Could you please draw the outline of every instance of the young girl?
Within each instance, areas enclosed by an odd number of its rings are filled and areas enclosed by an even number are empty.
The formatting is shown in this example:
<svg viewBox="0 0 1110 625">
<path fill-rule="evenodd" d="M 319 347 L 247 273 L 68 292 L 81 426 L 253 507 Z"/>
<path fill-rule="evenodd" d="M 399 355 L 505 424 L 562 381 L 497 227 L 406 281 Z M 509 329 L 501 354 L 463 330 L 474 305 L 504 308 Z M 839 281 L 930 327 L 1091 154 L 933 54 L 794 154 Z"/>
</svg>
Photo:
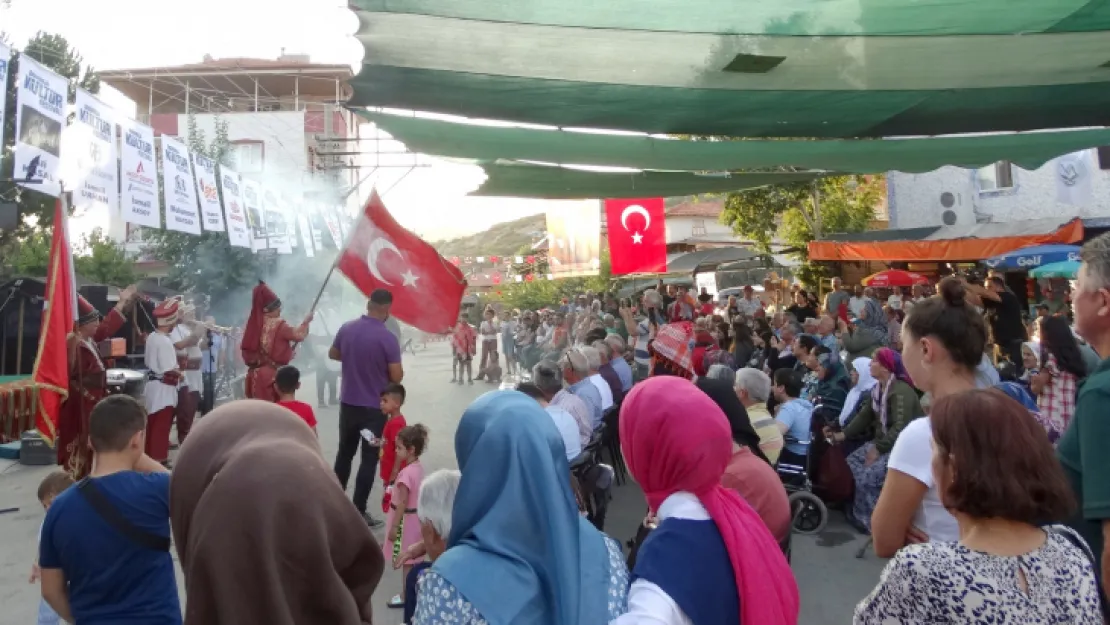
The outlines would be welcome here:
<svg viewBox="0 0 1110 625">
<path fill-rule="evenodd" d="M 465 370 L 468 383 L 473 384 L 472 375 L 472 362 L 476 349 L 476 334 L 473 328 L 467 321 L 465 315 L 461 315 L 452 334 L 453 370 L 452 383 L 457 381 L 458 385 L 463 385 L 463 374 Z M 455 373 L 457 368 L 457 376 Z"/>
<path fill-rule="evenodd" d="M 387 531 L 383 543 L 383 550 L 386 561 L 391 562 L 403 551 L 421 540 L 421 525 L 416 515 L 420 486 L 424 477 L 424 470 L 419 458 L 426 449 L 428 437 L 428 429 L 423 424 L 415 424 L 404 428 L 397 434 L 396 449 L 396 456 L 403 463 L 408 463 L 397 476 L 391 500 L 390 509 L 386 522 Z M 388 607 L 399 609 L 404 607 L 404 595 L 396 595 L 388 602 Z M 405 580 L 414 565 L 420 561 L 422 557 L 404 562 L 403 572 Z"/>
</svg>

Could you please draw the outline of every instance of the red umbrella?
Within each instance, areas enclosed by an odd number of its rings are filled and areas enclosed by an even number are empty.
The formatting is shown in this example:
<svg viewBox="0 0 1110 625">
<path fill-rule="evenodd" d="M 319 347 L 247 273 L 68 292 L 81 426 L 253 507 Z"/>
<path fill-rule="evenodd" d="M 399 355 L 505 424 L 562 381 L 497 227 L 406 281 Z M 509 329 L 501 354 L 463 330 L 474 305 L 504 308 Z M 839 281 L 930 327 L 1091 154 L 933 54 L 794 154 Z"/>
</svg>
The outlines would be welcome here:
<svg viewBox="0 0 1110 625">
<path fill-rule="evenodd" d="M 927 284 L 929 281 L 925 275 L 914 272 L 899 270 L 886 270 L 874 274 L 865 278 L 861 281 L 864 286 L 881 288 L 898 287 L 907 287 L 919 284 Z"/>
</svg>

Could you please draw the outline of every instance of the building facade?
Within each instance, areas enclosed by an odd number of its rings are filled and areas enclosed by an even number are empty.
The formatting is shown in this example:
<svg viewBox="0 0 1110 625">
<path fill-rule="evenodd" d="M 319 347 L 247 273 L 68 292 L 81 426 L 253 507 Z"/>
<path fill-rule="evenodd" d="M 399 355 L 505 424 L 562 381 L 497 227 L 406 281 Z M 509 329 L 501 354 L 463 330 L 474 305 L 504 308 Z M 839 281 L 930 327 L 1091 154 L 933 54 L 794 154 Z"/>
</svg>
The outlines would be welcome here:
<svg viewBox="0 0 1110 625">
<path fill-rule="evenodd" d="M 1098 148 L 1068 154 L 1049 161 L 1035 170 L 1026 170 L 1006 161 L 995 163 L 976 170 L 953 167 L 945 167 L 922 174 L 888 172 L 887 179 L 891 228 L 902 229 L 945 225 L 949 226 L 1012 222 L 1061 217 L 1110 222 L 1110 148 Z"/>
</svg>

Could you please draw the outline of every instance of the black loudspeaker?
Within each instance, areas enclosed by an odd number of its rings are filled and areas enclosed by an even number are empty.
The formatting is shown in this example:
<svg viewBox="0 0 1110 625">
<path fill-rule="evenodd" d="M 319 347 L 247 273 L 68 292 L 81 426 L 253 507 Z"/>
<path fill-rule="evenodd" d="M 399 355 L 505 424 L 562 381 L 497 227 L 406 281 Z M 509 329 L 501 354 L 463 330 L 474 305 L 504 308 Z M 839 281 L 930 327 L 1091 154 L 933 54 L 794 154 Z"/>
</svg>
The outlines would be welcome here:
<svg viewBox="0 0 1110 625">
<path fill-rule="evenodd" d="M 107 313 L 115 304 L 115 302 L 109 302 L 108 297 L 108 293 L 109 287 L 104 285 L 87 285 L 79 288 L 78 292 L 88 300 L 102 315 Z"/>
</svg>

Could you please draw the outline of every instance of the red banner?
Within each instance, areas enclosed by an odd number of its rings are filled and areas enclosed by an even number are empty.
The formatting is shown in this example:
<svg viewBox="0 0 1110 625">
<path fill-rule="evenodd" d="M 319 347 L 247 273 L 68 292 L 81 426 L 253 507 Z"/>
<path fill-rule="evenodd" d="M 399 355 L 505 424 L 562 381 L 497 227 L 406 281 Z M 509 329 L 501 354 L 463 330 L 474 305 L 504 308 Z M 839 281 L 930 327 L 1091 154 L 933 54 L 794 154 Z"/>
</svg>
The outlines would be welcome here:
<svg viewBox="0 0 1110 625">
<path fill-rule="evenodd" d="M 57 434 L 61 405 L 68 395 L 69 372 L 67 338 L 73 329 L 76 316 L 76 288 L 71 250 L 68 240 L 66 212 L 60 199 L 56 204 L 47 280 L 45 287 L 45 306 L 38 350 L 32 376 L 38 393 L 38 407 L 35 417 L 35 427 L 45 440 L 53 446 Z"/>
<path fill-rule="evenodd" d="M 394 298 L 390 314 L 399 320 L 428 333 L 449 332 L 456 324 L 466 283 L 460 270 L 441 256 L 431 245 L 397 224 L 374 190 L 349 239 L 349 243 L 340 256 L 337 268 L 345 275 L 367 296 L 379 288 L 389 290 Z"/>
<path fill-rule="evenodd" d="M 665 210 L 663 198 L 646 198 L 642 199 L 611 199 L 605 201 L 612 274 L 617 275 L 640 273 L 665 273 L 667 268 Z"/>
</svg>

